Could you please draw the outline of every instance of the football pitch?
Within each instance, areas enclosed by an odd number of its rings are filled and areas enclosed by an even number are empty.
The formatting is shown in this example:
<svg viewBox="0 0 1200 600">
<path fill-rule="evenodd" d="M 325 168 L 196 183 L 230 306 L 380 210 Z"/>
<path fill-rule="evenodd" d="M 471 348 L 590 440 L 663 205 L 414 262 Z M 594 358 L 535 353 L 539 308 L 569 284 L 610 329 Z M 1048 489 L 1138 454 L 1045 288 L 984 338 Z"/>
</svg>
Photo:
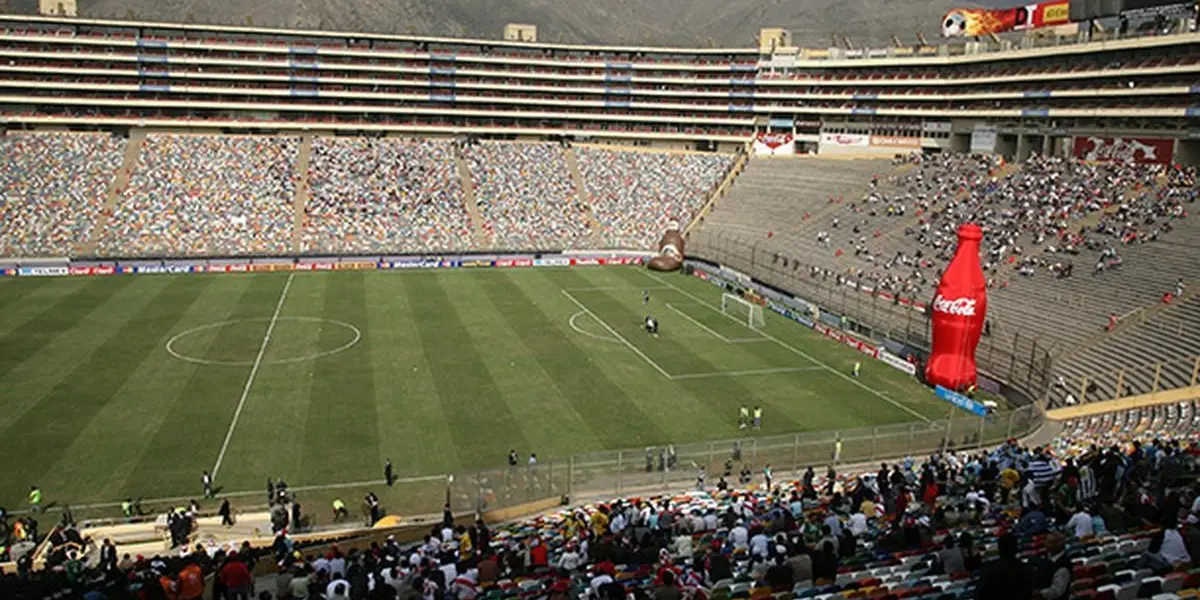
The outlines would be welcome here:
<svg viewBox="0 0 1200 600">
<path fill-rule="evenodd" d="M 757 330 L 720 311 L 721 290 L 691 276 L 653 274 L 636 267 L 134 276 L 0 279 L 0 507 L 21 508 L 30 485 L 41 486 L 47 502 L 79 504 L 112 502 L 128 497 L 199 496 L 202 470 L 216 471 L 216 483 L 226 492 L 263 491 L 267 477 L 285 477 L 292 486 L 319 486 L 381 479 L 384 460 L 391 459 L 398 477 L 410 478 L 502 466 L 510 449 L 545 460 L 573 453 L 738 437 L 737 410 L 742 403 L 764 407 L 762 435 L 862 427 L 947 417 L 947 406 L 906 375 L 767 311 L 765 327 Z M 647 313 L 660 321 L 660 336 L 651 336 L 640 327 Z M 854 361 L 864 362 L 860 378 L 849 377 Z"/>
</svg>

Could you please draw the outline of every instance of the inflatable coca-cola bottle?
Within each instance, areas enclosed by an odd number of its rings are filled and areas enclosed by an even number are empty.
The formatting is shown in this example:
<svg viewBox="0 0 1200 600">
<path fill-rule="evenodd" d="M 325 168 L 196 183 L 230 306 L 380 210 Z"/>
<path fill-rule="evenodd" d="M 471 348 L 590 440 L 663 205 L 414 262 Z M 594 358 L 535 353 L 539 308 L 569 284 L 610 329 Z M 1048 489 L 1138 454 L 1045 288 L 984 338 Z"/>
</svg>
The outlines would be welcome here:
<svg viewBox="0 0 1200 600">
<path fill-rule="evenodd" d="M 926 364 L 925 375 L 928 383 L 959 391 L 975 384 L 977 375 L 975 353 L 982 331 L 987 309 L 986 283 L 980 262 L 981 228 L 974 224 L 963 224 L 958 230 L 958 245 L 955 255 L 947 267 L 937 288 L 932 307 L 932 351 Z"/>
</svg>

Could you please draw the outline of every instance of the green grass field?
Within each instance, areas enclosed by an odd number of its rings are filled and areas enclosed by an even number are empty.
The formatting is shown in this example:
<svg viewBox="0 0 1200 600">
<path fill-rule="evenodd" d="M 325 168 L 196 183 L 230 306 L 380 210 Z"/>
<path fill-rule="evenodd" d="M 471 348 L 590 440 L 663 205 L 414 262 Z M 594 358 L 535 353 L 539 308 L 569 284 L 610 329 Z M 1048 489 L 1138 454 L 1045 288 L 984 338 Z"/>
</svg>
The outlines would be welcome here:
<svg viewBox="0 0 1200 600">
<path fill-rule="evenodd" d="M 1 279 L 0 297 L 0 505 L 22 509 L 29 484 L 39 484 L 50 502 L 93 503 L 125 498 L 200 495 L 200 473 L 220 462 L 217 483 L 226 491 L 262 490 L 267 477 L 285 476 L 290 484 L 311 486 L 379 479 L 385 458 L 405 477 L 500 466 L 511 448 L 546 459 L 572 453 L 736 437 L 738 404 L 761 404 L 765 411 L 762 435 L 867 426 L 946 417 L 946 406 L 905 375 L 770 313 L 762 334 L 719 313 L 720 291 L 695 277 L 654 275 L 637 268 L 596 268 Z M 646 312 L 661 320 L 661 335 L 654 339 L 639 328 Z M 855 359 L 865 362 L 861 378 L 847 377 Z M 649 309 L 641 304 L 645 288 L 653 294 Z"/>
</svg>

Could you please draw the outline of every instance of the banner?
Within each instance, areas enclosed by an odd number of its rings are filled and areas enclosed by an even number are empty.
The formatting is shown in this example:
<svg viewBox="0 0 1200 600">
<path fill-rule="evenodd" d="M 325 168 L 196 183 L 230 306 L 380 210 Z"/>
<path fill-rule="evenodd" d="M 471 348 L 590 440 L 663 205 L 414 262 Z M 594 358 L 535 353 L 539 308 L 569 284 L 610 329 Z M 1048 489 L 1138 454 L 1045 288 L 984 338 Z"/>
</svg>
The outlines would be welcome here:
<svg viewBox="0 0 1200 600">
<path fill-rule="evenodd" d="M 959 37 L 982 36 L 1006 32 L 1069 24 L 1069 0 L 1051 0 L 1046 2 L 1003 9 L 960 8 L 952 9 L 942 18 L 942 37 Z"/>
<path fill-rule="evenodd" d="M 869 147 L 870 143 L 870 136 L 863 134 L 844 134 L 822 133 L 820 136 L 820 144 L 823 146 L 846 147 Z"/>
<path fill-rule="evenodd" d="M 921 146 L 920 138 L 915 137 L 893 136 L 878 136 L 872 135 L 869 139 L 870 146 L 879 147 L 906 149 L 915 149 Z"/>
<path fill-rule="evenodd" d="M 69 268 L 69 274 L 73 276 L 85 275 L 86 276 L 98 276 L 113 275 L 116 271 L 113 266 L 109 266 L 79 267 L 73 266 Z"/>
<path fill-rule="evenodd" d="M 795 154 L 795 143 L 794 136 L 790 133 L 769 133 L 761 132 L 756 134 L 753 146 L 755 154 L 762 155 L 790 155 Z"/>
<path fill-rule="evenodd" d="M 533 260 L 533 266 L 538 267 L 558 267 L 569 266 L 573 263 L 570 258 L 562 257 L 555 257 L 551 258 L 541 258 Z"/>
<path fill-rule="evenodd" d="M 997 137 L 997 129 L 993 126 L 977 124 L 971 134 L 970 147 L 971 152 L 976 153 L 993 153 L 995 149 Z"/>
<path fill-rule="evenodd" d="M 936 386 L 935 391 L 936 397 L 944 400 L 959 408 L 981 417 L 987 416 L 987 409 L 983 404 L 941 386 Z"/>
<path fill-rule="evenodd" d="M 916 366 L 900 357 L 883 349 L 878 349 L 877 358 L 881 361 L 911 376 L 916 376 Z"/>
<path fill-rule="evenodd" d="M 494 266 L 500 268 L 523 267 L 528 267 L 533 266 L 533 259 L 524 258 L 510 259 L 501 258 L 496 260 Z"/>
<path fill-rule="evenodd" d="M 1074 137 L 1073 154 L 1076 158 L 1089 161 L 1104 161 L 1127 162 L 1146 164 L 1170 164 L 1173 158 L 1174 140 L 1153 138 L 1125 138 L 1085 137 Z"/>
<path fill-rule="evenodd" d="M 65 276 L 69 274 L 69 269 L 65 266 L 52 266 L 48 267 L 31 267 L 19 268 L 16 273 L 20 276 L 33 276 L 37 277 L 46 276 Z"/>
</svg>

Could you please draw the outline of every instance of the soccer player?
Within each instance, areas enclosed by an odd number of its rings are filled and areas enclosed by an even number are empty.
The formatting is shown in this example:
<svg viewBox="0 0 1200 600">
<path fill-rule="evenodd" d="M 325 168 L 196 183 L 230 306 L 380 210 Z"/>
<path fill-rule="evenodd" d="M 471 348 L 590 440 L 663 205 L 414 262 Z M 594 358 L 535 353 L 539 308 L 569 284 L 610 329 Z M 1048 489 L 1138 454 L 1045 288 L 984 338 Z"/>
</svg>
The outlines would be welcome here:
<svg viewBox="0 0 1200 600">
<path fill-rule="evenodd" d="M 648 290 L 644 289 L 642 293 L 643 304 L 646 305 L 649 303 L 650 299 L 650 295 Z"/>
<path fill-rule="evenodd" d="M 861 368 L 861 361 L 856 361 L 853 366 L 852 376 L 859 377 Z"/>
<path fill-rule="evenodd" d="M 647 332 L 655 336 L 659 335 L 658 334 L 658 324 L 657 320 L 653 317 L 649 315 L 645 317 L 644 326 Z"/>
<path fill-rule="evenodd" d="M 204 469 L 202 476 L 203 495 L 206 499 L 214 497 L 212 477 L 208 471 Z"/>
</svg>

